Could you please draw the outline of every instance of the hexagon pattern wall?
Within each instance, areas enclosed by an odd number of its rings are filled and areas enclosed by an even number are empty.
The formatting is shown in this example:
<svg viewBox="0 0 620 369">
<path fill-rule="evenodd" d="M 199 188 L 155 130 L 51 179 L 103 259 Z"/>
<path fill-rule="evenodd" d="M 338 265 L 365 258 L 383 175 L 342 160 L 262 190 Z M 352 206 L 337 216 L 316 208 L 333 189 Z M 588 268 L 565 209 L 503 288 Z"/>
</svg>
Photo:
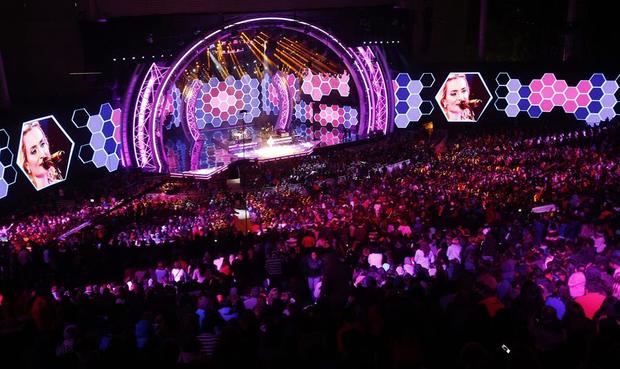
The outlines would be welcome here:
<svg viewBox="0 0 620 369">
<path fill-rule="evenodd" d="M 305 101 L 301 101 L 294 106 L 294 114 L 293 112 L 295 118 L 303 123 L 312 123 L 313 115 L 313 108 L 314 102 L 306 103 Z"/>
<path fill-rule="evenodd" d="M 313 130 L 310 124 L 309 124 L 302 123 L 297 125 L 294 129 L 295 135 L 297 135 L 306 139 L 310 138 L 311 139 L 314 135 Z"/>
<path fill-rule="evenodd" d="M 397 128 L 406 128 L 410 122 L 416 122 L 420 120 L 422 116 L 431 114 L 434 108 L 431 100 L 422 100 L 420 93 L 422 89 L 432 87 L 435 81 L 435 78 L 432 73 L 423 73 L 419 79 L 412 79 L 410 75 L 406 73 L 399 73 L 393 81 L 395 96 L 395 111 L 396 109 L 395 124 Z"/>
<path fill-rule="evenodd" d="M 326 145 L 334 145 L 342 142 L 344 137 L 344 133 L 335 128 L 330 130 L 330 129 L 326 127 L 322 127 L 314 132 L 315 138 L 316 138 Z"/>
<path fill-rule="evenodd" d="M 0 129 L 0 199 L 6 197 L 10 186 L 16 182 L 17 173 L 12 164 L 14 157 L 13 153 L 9 147 L 9 141 L 10 139 L 8 134 L 5 129 Z"/>
<path fill-rule="evenodd" d="M 167 123 L 165 127 L 169 130 L 174 126 L 178 128 L 180 126 L 182 114 L 183 105 L 182 95 L 181 91 L 176 86 L 172 89 L 171 93 L 172 111 L 172 115 L 171 119 Z"/>
<path fill-rule="evenodd" d="M 250 123 L 252 120 L 260 115 L 259 101 L 259 81 L 246 74 L 238 80 L 229 75 L 223 82 L 214 77 L 210 79 L 208 83 L 204 84 L 198 93 L 197 99 L 195 103 L 195 111 L 196 121 L 198 129 L 203 129 L 208 126 L 217 128 L 222 126 L 225 122 L 231 125 L 235 125 L 241 117 L 237 115 L 244 109 L 248 112 L 243 116 L 245 123 Z"/>
<path fill-rule="evenodd" d="M 262 97 L 262 105 L 263 111 L 267 114 L 278 114 L 279 111 L 278 106 L 278 95 L 275 87 L 271 82 L 271 76 L 267 72 L 261 81 Z"/>
<path fill-rule="evenodd" d="M 74 110 L 71 120 L 77 128 L 82 128 L 87 127 L 91 134 L 89 143 L 80 146 L 78 156 L 84 164 L 92 162 L 95 167 L 100 168 L 105 166 L 108 171 L 112 172 L 118 169 L 120 161 L 121 143 L 121 109 L 113 109 L 110 103 L 101 104 L 98 114 L 92 115 L 84 108 Z"/>
<path fill-rule="evenodd" d="M 498 86 L 495 92 L 498 98 L 495 103 L 497 109 L 505 112 L 508 117 L 515 117 L 521 112 L 526 112 L 532 118 L 537 118 L 556 107 L 561 107 L 565 113 L 574 115 L 576 119 L 585 121 L 590 126 L 598 125 L 601 121 L 610 120 L 620 113 L 620 106 L 617 92 L 619 91 L 620 75 L 614 80 L 609 80 L 601 73 L 595 73 L 587 80 L 581 80 L 574 86 L 569 86 L 565 80 L 557 79 L 554 73 L 544 73 L 541 79 L 534 79 L 528 84 L 522 84 L 520 80 L 511 78 L 508 73 L 499 73 L 496 79 Z"/>
<path fill-rule="evenodd" d="M 334 90 L 338 91 L 338 94 L 343 97 L 348 97 L 350 93 L 350 85 L 349 87 L 350 75 L 345 73 L 336 77 L 326 74 L 313 74 L 310 70 L 304 77 L 301 85 L 301 89 L 304 94 L 311 96 L 312 100 L 316 101 L 320 101 L 323 96 L 328 96 Z"/>
<path fill-rule="evenodd" d="M 326 126 L 330 123 L 333 127 L 337 127 L 341 125 L 345 128 L 350 128 L 353 126 L 358 124 L 358 113 L 356 109 L 349 106 L 319 104 L 319 113 L 315 114 L 314 119 L 317 122 L 322 126 Z"/>
<path fill-rule="evenodd" d="M 301 97 L 301 85 L 300 81 L 297 77 L 296 75 L 291 73 L 291 74 L 286 75 L 285 78 L 288 89 L 289 96 L 292 98 L 295 103 L 300 101 Z"/>
</svg>

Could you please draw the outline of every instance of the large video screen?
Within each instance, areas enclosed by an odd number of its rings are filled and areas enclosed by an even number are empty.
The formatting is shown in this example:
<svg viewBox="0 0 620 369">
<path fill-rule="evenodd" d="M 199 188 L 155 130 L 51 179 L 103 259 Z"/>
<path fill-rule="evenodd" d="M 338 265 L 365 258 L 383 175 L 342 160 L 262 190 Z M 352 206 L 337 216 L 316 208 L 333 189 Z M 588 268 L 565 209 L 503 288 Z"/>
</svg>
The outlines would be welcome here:
<svg viewBox="0 0 620 369">
<path fill-rule="evenodd" d="M 435 99 L 447 121 L 452 122 L 475 122 L 480 119 L 486 107 L 493 98 L 479 72 L 469 72 L 461 73 L 453 72 L 449 74 L 437 93 Z"/>
<path fill-rule="evenodd" d="M 52 115 L 40 118 L 22 123 L 22 125 L 16 162 L 18 166 L 36 190 L 40 190 L 61 182 L 67 179 L 70 163 L 70 159 L 73 151 L 74 143 L 66 132 Z"/>
</svg>

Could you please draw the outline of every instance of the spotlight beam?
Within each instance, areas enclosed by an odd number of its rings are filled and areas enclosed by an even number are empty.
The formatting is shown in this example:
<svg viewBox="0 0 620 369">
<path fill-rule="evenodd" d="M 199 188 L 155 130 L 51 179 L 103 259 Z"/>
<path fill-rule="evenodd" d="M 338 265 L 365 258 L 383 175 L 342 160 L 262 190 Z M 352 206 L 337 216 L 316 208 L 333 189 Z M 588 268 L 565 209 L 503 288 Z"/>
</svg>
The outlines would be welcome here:
<svg viewBox="0 0 620 369">
<path fill-rule="evenodd" d="M 228 70 L 224 54 L 223 55 L 223 50 L 222 46 L 221 41 L 218 41 L 216 46 L 217 60 L 219 62 L 221 67 L 224 74 L 221 76 L 225 79 L 230 74 Z"/>
<path fill-rule="evenodd" d="M 226 78 L 228 74 L 227 71 L 224 70 L 222 66 L 216 59 L 214 55 L 210 52 L 209 51 L 209 56 L 216 68 L 216 69 L 220 74 L 223 80 L 224 79 Z"/>
<path fill-rule="evenodd" d="M 322 66 L 328 71 L 332 73 L 336 73 L 336 70 L 321 60 L 314 54 L 310 51 L 302 47 L 298 44 L 293 42 L 285 37 L 277 42 L 283 46 L 283 47 L 288 48 L 304 56 L 312 62 Z"/>
<path fill-rule="evenodd" d="M 254 41 L 249 39 L 249 38 L 245 33 L 241 33 L 242 37 L 253 51 L 254 54 L 260 62 L 261 59 L 267 61 L 268 64 L 275 67 L 275 63 L 273 63 L 270 59 L 264 52 L 260 50 Z"/>
<path fill-rule="evenodd" d="M 277 59 L 285 65 L 291 70 L 295 72 L 296 74 L 301 75 L 301 71 L 297 69 L 291 65 L 285 60 L 281 57 L 279 55 L 275 54 L 275 58 Z"/>
<path fill-rule="evenodd" d="M 247 74 L 243 67 L 239 62 L 238 59 L 233 51 L 232 47 L 228 43 L 227 48 L 230 56 L 235 66 L 234 71 L 235 69 L 237 73 L 239 78 L 241 78 L 243 74 Z"/>
<path fill-rule="evenodd" d="M 249 50 L 254 56 L 256 60 L 261 62 L 262 64 L 262 59 L 263 59 L 253 47 L 253 45 L 251 45 L 251 41 L 248 39 L 247 41 L 244 37 L 244 42 L 247 46 Z M 244 35 L 242 33 L 242 39 Z"/>
<path fill-rule="evenodd" d="M 283 60 L 283 58 L 289 59 L 288 60 L 292 63 L 298 66 L 297 67 L 293 67 L 290 63 L 284 63 L 292 69 L 295 70 L 296 74 L 297 74 L 301 75 L 301 71 L 304 69 L 304 65 L 290 56 L 281 52 L 276 51 L 276 54 L 273 55 L 280 60 Z"/>
</svg>

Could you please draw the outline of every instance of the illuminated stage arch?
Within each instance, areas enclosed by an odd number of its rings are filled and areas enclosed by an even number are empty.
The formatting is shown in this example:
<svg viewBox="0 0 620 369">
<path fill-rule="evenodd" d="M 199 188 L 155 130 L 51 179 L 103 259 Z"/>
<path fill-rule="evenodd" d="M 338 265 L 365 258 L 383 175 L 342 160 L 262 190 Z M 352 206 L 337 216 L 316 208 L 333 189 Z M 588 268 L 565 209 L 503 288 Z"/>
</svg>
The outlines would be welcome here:
<svg viewBox="0 0 620 369">
<path fill-rule="evenodd" d="M 378 49 L 347 47 L 326 31 L 309 23 L 288 18 L 265 17 L 239 21 L 212 32 L 189 47 L 171 65 L 153 65 L 143 79 L 134 101 L 132 122 L 131 137 L 126 137 L 124 157 L 131 159 L 133 165 L 146 170 L 160 172 L 214 171 L 242 156 L 232 152 L 229 136 L 232 131 L 243 131 L 241 140 L 261 141 L 249 149 L 250 154 L 269 160 L 281 157 L 309 154 L 316 145 L 330 145 L 350 140 L 363 139 L 373 132 L 389 132 L 393 118 L 391 77 L 384 58 Z M 272 128 L 279 134 L 266 140 L 259 126 L 275 114 L 279 115 Z M 255 55 L 255 70 L 247 69 L 236 56 Z M 288 135 L 305 140 L 289 147 L 275 147 L 288 140 Z M 191 71 L 201 67 L 206 74 L 191 80 Z M 170 130 L 176 131 L 176 144 L 170 144 Z M 273 30 L 273 40 L 268 34 L 262 30 Z M 290 53 L 283 55 L 284 46 Z M 227 67 L 236 62 L 235 69 Z"/>
</svg>

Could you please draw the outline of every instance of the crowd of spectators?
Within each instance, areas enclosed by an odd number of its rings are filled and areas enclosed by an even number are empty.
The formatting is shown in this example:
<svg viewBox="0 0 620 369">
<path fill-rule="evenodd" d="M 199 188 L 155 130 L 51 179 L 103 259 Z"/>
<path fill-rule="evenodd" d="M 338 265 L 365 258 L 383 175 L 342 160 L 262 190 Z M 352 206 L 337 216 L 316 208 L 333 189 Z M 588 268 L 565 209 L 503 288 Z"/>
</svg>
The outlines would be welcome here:
<svg viewBox="0 0 620 369">
<path fill-rule="evenodd" d="M 63 240 L 36 237 L 34 230 L 20 227 L 19 242 L 9 236 L 1 254 L 0 345 L 34 367 L 93 367 L 114 365 L 256 367 L 466 368 L 533 367 L 600 368 L 619 363 L 620 323 L 620 168 L 617 123 L 535 136 L 501 132 L 429 139 L 411 134 L 393 135 L 362 145 L 318 153 L 312 157 L 248 166 L 241 180 L 249 186 L 247 193 L 206 190 L 202 183 L 178 183 L 176 191 L 152 191 L 107 208 L 90 226 Z M 33 227 L 45 218 L 29 217 L 20 224 Z M 6 225 L 3 232 L 10 235 L 14 228 Z"/>
</svg>

